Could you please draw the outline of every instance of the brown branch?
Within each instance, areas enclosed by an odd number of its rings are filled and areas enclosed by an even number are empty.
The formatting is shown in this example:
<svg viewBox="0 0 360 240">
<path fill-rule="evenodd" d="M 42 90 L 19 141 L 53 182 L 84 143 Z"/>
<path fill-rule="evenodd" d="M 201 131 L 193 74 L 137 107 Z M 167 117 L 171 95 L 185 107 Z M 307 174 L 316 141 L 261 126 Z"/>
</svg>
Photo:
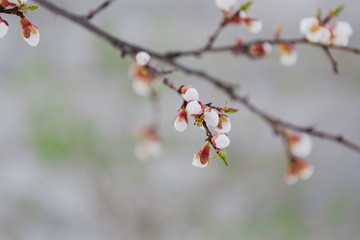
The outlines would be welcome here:
<svg viewBox="0 0 360 240">
<path fill-rule="evenodd" d="M 331 63 L 332 63 L 333 71 L 337 74 L 339 73 L 338 64 L 338 63 L 333 56 L 329 49 L 329 47 L 325 46 L 323 46 L 323 48 Z"/>
<path fill-rule="evenodd" d="M 225 82 L 202 71 L 190 68 L 176 62 L 175 57 L 168 54 L 162 54 L 127 42 L 108 33 L 92 24 L 81 16 L 72 13 L 46 0 L 32 0 L 34 1 L 56 14 L 61 15 L 86 29 L 109 43 L 124 53 L 132 56 L 140 51 L 147 51 L 153 58 L 165 63 L 187 74 L 199 77 L 199 78 L 212 84 L 227 94 L 231 99 L 244 105 L 245 107 L 268 123 L 272 129 L 276 132 L 279 126 L 283 126 L 300 132 L 304 132 L 316 137 L 335 142 L 360 153 L 360 146 L 354 143 L 340 135 L 336 135 L 316 130 L 312 127 L 304 127 L 289 123 L 277 118 L 253 105 L 247 98 L 237 94 L 233 85 Z M 200 55 L 206 52 L 222 52 L 238 50 L 245 50 L 252 44 L 266 42 L 274 45 L 283 42 L 287 42 L 293 44 L 301 43 L 318 47 L 322 47 L 325 45 L 307 42 L 304 38 L 300 39 L 290 39 L 286 40 L 282 39 L 256 40 L 242 46 L 228 46 L 216 48 L 205 49 L 186 51 L 178 51 L 176 57 L 188 55 Z M 333 46 L 331 45 L 327 48 L 334 49 L 338 49 L 344 51 L 360 54 L 360 50 L 356 48 Z M 166 80 L 164 80 L 165 85 L 170 83 Z"/>
<path fill-rule="evenodd" d="M 102 11 L 110 5 L 114 0 L 108 0 L 106 1 L 101 4 L 95 9 L 92 10 L 88 13 L 89 14 L 84 17 L 88 20 L 92 19 L 96 15 Z"/>
</svg>

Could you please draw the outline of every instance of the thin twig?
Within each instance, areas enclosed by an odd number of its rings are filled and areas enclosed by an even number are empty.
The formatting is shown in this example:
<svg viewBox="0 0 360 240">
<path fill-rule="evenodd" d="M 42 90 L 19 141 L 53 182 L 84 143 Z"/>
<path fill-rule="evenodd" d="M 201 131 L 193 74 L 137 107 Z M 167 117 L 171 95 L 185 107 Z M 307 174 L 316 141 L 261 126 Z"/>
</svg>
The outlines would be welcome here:
<svg viewBox="0 0 360 240">
<path fill-rule="evenodd" d="M 337 74 L 339 73 L 338 64 L 338 63 L 333 56 L 329 49 L 329 47 L 325 46 L 323 46 L 323 48 L 331 63 L 332 63 L 333 71 Z"/>
<path fill-rule="evenodd" d="M 105 1 L 101 4 L 95 9 L 90 11 L 90 12 L 84 17 L 88 20 L 92 19 L 96 15 L 102 11 L 110 5 L 114 0 L 109 0 Z"/>
</svg>

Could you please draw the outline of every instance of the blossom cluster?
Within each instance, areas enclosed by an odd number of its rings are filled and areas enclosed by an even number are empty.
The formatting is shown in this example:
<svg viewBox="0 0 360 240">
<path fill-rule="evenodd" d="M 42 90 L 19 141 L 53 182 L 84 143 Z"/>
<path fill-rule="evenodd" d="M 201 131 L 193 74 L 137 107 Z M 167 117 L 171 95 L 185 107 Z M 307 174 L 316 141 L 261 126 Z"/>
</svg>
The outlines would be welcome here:
<svg viewBox="0 0 360 240">
<path fill-rule="evenodd" d="M 230 142 L 228 135 L 231 129 L 231 124 L 230 119 L 226 113 L 236 112 L 238 110 L 226 107 L 220 108 L 211 106 L 210 104 L 204 105 L 199 100 L 199 94 L 196 88 L 192 86 L 182 86 L 179 91 L 184 101 L 173 123 L 175 130 L 182 132 L 187 129 L 189 122 L 189 116 L 194 118 L 195 125 L 205 130 L 208 137 L 205 144 L 202 147 L 199 152 L 194 155 L 192 165 L 201 168 L 208 166 L 210 155 L 210 145 L 212 145 L 215 150 L 217 155 L 226 163 L 226 152 L 221 150 L 229 146 Z M 217 134 L 212 134 L 210 130 L 215 130 Z"/>
<path fill-rule="evenodd" d="M 144 161 L 149 159 L 158 157 L 162 154 L 163 148 L 163 144 L 155 129 L 151 126 L 146 125 L 139 128 L 137 132 L 137 136 L 139 139 L 135 148 L 135 156 L 139 159 Z"/>
<path fill-rule="evenodd" d="M 31 46 L 37 46 L 39 42 L 40 38 L 40 34 L 39 29 L 28 20 L 24 15 L 26 12 L 35 10 L 38 6 L 27 5 L 27 0 L 0 0 L 0 10 L 13 10 L 13 12 L 6 11 L 8 12 L 6 13 L 18 15 L 20 18 L 20 22 L 22 30 L 21 33 L 24 40 Z M 0 38 L 4 37 L 7 33 L 9 28 L 9 24 L 7 21 L 0 17 Z"/>
<path fill-rule="evenodd" d="M 289 185 L 293 185 L 300 179 L 305 180 L 310 178 L 314 171 L 314 167 L 305 159 L 311 154 L 312 148 L 312 142 L 310 136 L 306 134 L 301 132 L 297 132 L 287 129 L 284 133 L 286 143 L 288 147 L 289 153 L 291 155 L 288 164 L 287 170 L 285 176 L 285 183 Z"/>
<path fill-rule="evenodd" d="M 326 45 L 347 46 L 349 42 L 349 38 L 353 35 L 353 30 L 351 26 L 348 22 L 344 21 L 339 21 L 329 26 L 325 23 L 318 18 L 320 17 L 309 17 L 301 20 L 300 25 L 300 31 L 305 37 L 309 42 L 317 43 L 321 43 Z"/>
</svg>

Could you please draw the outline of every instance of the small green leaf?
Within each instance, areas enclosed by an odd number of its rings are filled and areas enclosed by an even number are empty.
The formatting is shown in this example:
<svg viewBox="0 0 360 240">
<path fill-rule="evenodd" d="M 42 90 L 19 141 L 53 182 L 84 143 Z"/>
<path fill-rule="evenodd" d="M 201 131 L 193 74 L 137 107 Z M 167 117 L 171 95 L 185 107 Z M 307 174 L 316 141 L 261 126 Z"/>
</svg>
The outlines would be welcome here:
<svg viewBox="0 0 360 240">
<path fill-rule="evenodd" d="M 226 106 L 223 108 L 223 111 L 226 113 L 235 113 L 239 111 L 239 110 L 234 108 L 230 108 Z"/>
<path fill-rule="evenodd" d="M 250 1 L 247 2 L 241 5 L 240 10 L 241 11 L 247 11 L 250 7 L 252 4 L 252 2 Z"/>
<path fill-rule="evenodd" d="M 20 8 L 20 9 L 23 13 L 27 13 L 29 11 L 33 11 L 39 8 L 37 7 L 39 6 L 31 5 L 22 5 Z"/>
<path fill-rule="evenodd" d="M 229 165 L 227 160 L 227 156 L 228 156 L 226 152 L 224 151 L 219 150 L 217 153 L 217 156 L 219 156 L 219 158 L 223 161 L 226 166 L 227 166 Z"/>
<path fill-rule="evenodd" d="M 344 5 L 342 5 L 336 8 L 337 9 L 332 10 L 331 15 L 335 17 L 339 16 L 339 15 L 342 11 L 344 9 Z"/>
</svg>

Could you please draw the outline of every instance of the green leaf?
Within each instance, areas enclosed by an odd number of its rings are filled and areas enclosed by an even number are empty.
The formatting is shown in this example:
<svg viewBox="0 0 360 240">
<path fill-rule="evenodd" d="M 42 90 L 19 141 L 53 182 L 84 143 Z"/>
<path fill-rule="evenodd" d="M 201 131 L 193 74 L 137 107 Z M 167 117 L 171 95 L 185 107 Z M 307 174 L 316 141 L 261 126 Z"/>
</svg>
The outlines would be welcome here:
<svg viewBox="0 0 360 240">
<path fill-rule="evenodd" d="M 226 113 L 235 113 L 239 111 L 239 109 L 231 108 L 230 108 L 226 106 L 223 108 L 223 111 Z"/>
<path fill-rule="evenodd" d="M 252 2 L 250 1 L 247 2 L 241 5 L 240 10 L 241 11 L 247 11 L 250 7 L 252 4 Z"/>
<path fill-rule="evenodd" d="M 219 156 L 219 158 L 223 161 L 226 166 L 227 166 L 229 165 L 227 159 L 228 154 L 224 151 L 219 150 L 217 153 L 217 156 Z"/>
<path fill-rule="evenodd" d="M 338 7 L 331 12 L 332 16 L 336 17 L 339 16 L 339 15 L 342 11 L 344 9 L 344 5 L 342 5 Z"/>
<path fill-rule="evenodd" d="M 23 13 L 27 13 L 29 11 L 33 11 L 39 8 L 37 7 L 39 6 L 31 5 L 22 5 L 20 9 Z"/>
</svg>

